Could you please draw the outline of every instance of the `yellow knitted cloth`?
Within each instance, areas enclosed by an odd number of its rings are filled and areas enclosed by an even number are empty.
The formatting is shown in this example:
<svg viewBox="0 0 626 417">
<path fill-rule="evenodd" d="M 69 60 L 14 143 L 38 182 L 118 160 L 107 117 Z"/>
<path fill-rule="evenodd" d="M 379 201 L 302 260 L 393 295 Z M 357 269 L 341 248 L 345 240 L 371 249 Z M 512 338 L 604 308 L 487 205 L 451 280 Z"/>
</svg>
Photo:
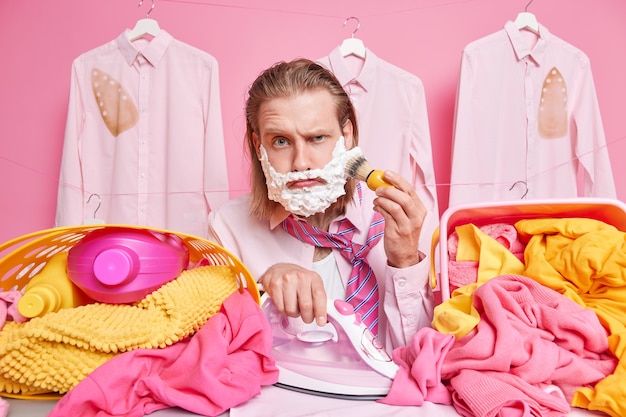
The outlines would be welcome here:
<svg viewBox="0 0 626 417">
<path fill-rule="evenodd" d="M 163 348 L 195 333 L 210 317 L 218 312 L 223 301 L 239 287 L 230 266 L 204 266 L 184 271 L 178 277 L 134 304 L 112 304 L 96 303 L 74 308 L 63 309 L 23 323 L 7 322 L 0 334 L 0 393 L 28 395 L 49 392 L 64 393 L 70 390 L 92 371 L 119 353 L 139 348 Z"/>
</svg>

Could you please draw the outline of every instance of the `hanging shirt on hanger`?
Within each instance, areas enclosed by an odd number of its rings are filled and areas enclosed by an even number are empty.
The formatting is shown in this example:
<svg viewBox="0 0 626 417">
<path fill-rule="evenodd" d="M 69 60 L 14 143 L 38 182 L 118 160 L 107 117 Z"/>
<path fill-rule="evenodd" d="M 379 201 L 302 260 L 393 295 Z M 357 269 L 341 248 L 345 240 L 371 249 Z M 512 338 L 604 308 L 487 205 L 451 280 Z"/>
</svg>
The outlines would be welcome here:
<svg viewBox="0 0 626 417">
<path fill-rule="evenodd" d="M 69 102 L 60 174 L 56 218 L 56 226 L 77 225 L 93 215 L 93 208 L 86 204 L 92 194 L 98 194 L 102 201 L 97 215 L 108 223 L 133 224 L 168 229 L 206 238 L 208 213 L 229 198 L 217 61 L 209 54 L 177 40 L 162 29 L 153 40 L 141 39 L 131 42 L 126 31 L 114 40 L 83 54 L 73 61 Z"/>
<path fill-rule="evenodd" d="M 336 47 L 326 56 L 316 61 L 333 72 L 349 95 L 356 111 L 359 128 L 359 145 L 368 161 L 377 169 L 389 169 L 397 172 L 411 182 L 428 212 L 422 231 L 419 246 L 422 250 L 430 248 L 432 234 L 437 226 L 439 215 L 430 135 L 425 93 L 422 81 L 416 76 L 379 58 L 369 48 L 363 58 L 342 55 L 340 47 Z"/>
<path fill-rule="evenodd" d="M 504 29 L 467 45 L 463 52 L 456 110 L 451 171 L 450 206 L 469 203 L 521 199 L 566 198 L 579 196 L 577 178 L 582 178 L 581 192 L 584 196 L 615 198 L 616 192 L 589 60 L 582 51 L 551 34 L 544 26 L 540 25 L 539 37 L 531 32 L 518 29 L 513 22 L 507 22 Z"/>
</svg>

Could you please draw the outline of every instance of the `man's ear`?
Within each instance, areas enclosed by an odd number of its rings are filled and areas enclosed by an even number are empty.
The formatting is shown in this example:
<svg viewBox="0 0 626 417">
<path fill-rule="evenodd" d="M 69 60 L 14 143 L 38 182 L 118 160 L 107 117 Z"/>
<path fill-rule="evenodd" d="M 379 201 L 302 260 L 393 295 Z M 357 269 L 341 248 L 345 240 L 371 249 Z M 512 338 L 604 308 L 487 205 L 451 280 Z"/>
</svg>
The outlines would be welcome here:
<svg viewBox="0 0 626 417">
<path fill-rule="evenodd" d="M 260 161 L 261 157 L 260 148 L 261 142 L 257 134 L 253 132 L 252 134 L 252 138 L 256 152 L 257 159 L 259 159 Z"/>
<path fill-rule="evenodd" d="M 349 118 L 342 128 L 342 132 L 345 140 L 345 149 L 349 149 L 353 148 L 356 144 L 354 143 L 353 136 L 353 126 L 352 122 Z"/>
</svg>

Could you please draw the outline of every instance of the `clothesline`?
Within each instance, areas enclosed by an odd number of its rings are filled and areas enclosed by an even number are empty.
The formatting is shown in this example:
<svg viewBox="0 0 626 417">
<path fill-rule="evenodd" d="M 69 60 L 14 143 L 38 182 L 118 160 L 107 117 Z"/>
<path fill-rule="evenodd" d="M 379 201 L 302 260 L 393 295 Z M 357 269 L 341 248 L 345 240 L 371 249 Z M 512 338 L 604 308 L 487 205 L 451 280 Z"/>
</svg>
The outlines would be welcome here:
<svg viewBox="0 0 626 417">
<path fill-rule="evenodd" d="M 294 10 L 279 9 L 263 7 L 252 7 L 236 5 L 216 3 L 215 2 L 198 0 L 159 0 L 160 2 L 179 3 L 191 4 L 203 6 L 228 8 L 231 9 L 240 9 L 253 11 L 276 12 L 287 13 L 295 15 L 304 15 L 322 17 L 345 19 L 345 15 L 340 16 L 335 14 L 305 12 Z M 377 17 L 403 13 L 420 10 L 432 9 L 450 5 L 475 2 L 478 0 L 454 0 L 442 1 L 438 0 L 432 4 L 420 6 L 414 6 L 395 10 L 391 10 L 373 14 L 364 14 L 359 16 L 360 18 L 371 17 Z"/>
<path fill-rule="evenodd" d="M 206 192 L 218 193 L 219 192 L 228 193 L 233 192 L 237 193 L 242 192 L 247 192 L 248 188 L 229 188 L 231 189 L 199 190 L 192 190 L 176 192 L 175 191 L 147 193 L 110 194 L 107 196 L 138 195 L 157 195 L 166 194 L 170 195 L 198 193 L 199 194 Z M 29 172 L 38 174 L 41 178 L 49 180 L 55 184 L 59 183 L 58 177 L 50 175 L 36 168 L 24 164 L 14 159 L 8 158 L 0 155 L 0 159 L 18 166 Z M 626 135 L 611 141 L 607 141 L 606 145 L 595 149 L 580 156 L 585 156 L 591 154 L 595 151 L 626 140 Z M 495 185 L 499 184 L 509 185 L 508 183 L 500 182 L 490 182 L 482 184 L 471 182 L 465 183 L 456 183 L 453 185 L 487 185 L 485 184 Z M 449 182 L 441 182 L 437 181 L 434 185 L 436 187 L 447 187 L 453 184 Z M 82 187 L 70 184 L 65 185 L 76 190 L 82 190 Z M 571 158 L 568 162 L 550 167 L 556 169 L 575 159 Z M 547 173 L 549 170 L 537 172 L 537 176 Z M 424 184 L 423 187 L 434 186 L 431 184 Z M 108 194 L 97 193 L 103 197 Z M 88 194 L 92 194 L 87 190 L 84 191 Z M 168 2 L 173 0 L 164 0 Z"/>
</svg>

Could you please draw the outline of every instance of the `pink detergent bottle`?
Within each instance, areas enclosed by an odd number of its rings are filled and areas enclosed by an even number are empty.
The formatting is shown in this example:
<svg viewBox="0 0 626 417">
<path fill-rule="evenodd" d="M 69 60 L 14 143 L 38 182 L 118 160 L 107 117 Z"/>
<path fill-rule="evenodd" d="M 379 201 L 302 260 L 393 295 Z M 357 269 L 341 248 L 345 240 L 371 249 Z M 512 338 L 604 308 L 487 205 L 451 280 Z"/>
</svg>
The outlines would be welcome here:
<svg viewBox="0 0 626 417">
<path fill-rule="evenodd" d="M 178 277 L 189 263 L 189 250 L 177 235 L 146 230 L 120 227 L 112 227 L 94 230 L 88 234 L 69 250 L 67 264 L 68 277 L 91 298 L 101 302 L 115 304 L 136 302 L 168 282 Z"/>
</svg>

